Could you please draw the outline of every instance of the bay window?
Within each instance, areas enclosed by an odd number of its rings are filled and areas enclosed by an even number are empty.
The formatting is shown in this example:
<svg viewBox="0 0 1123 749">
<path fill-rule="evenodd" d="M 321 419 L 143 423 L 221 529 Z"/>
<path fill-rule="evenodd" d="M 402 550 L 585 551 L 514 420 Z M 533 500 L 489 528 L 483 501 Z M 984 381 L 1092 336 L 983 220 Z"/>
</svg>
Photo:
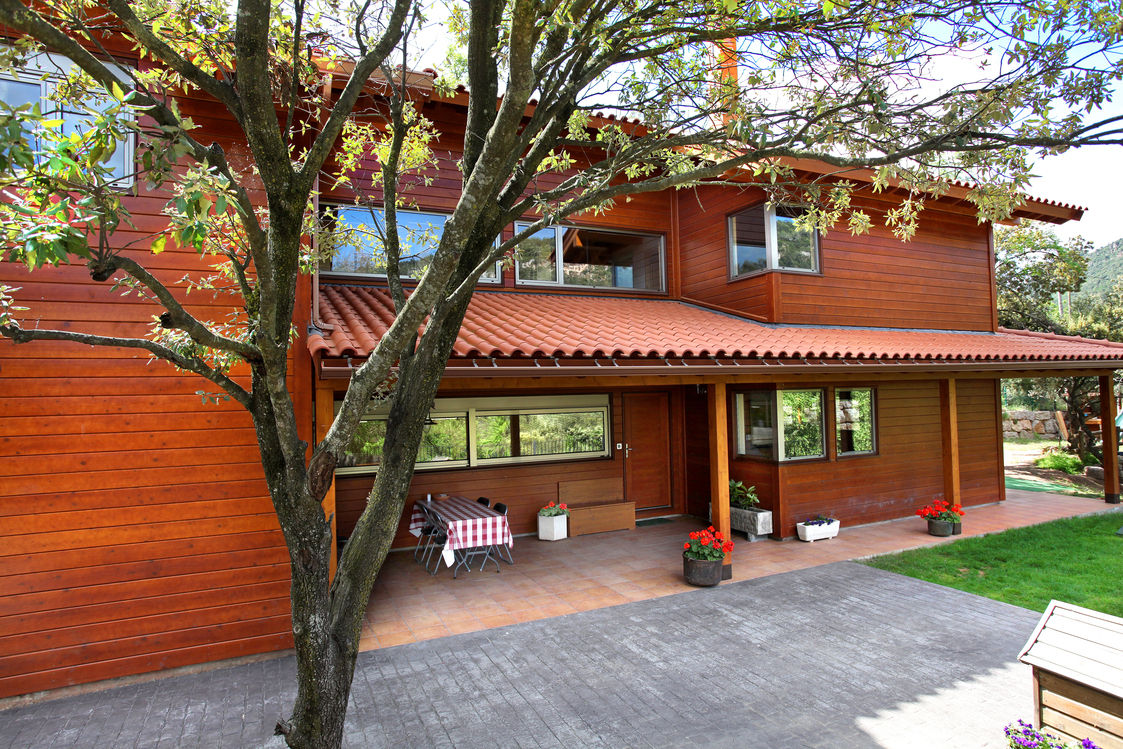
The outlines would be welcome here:
<svg viewBox="0 0 1123 749">
<path fill-rule="evenodd" d="M 818 232 L 802 226 L 797 221 L 806 211 L 798 206 L 759 204 L 740 211 L 728 217 L 728 232 L 730 276 L 734 278 L 766 270 L 783 270 L 819 272 Z"/>
<path fill-rule="evenodd" d="M 808 389 L 751 390 L 735 393 L 734 412 L 736 451 L 738 455 L 780 461 L 792 461 L 827 458 L 828 439 L 834 439 L 837 456 L 872 454 L 876 452 L 875 399 L 873 388 L 836 388 L 832 407 L 835 414 L 834 434 L 829 436 L 825 417 L 828 412 L 826 391 L 820 388 Z"/>
</svg>

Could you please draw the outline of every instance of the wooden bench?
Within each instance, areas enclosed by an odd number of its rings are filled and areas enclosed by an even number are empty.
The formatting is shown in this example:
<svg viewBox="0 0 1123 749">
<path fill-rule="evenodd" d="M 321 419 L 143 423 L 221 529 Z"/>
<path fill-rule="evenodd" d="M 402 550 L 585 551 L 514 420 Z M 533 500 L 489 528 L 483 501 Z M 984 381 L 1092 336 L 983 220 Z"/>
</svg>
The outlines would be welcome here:
<svg viewBox="0 0 1123 749">
<path fill-rule="evenodd" d="M 635 527 L 635 502 L 624 501 L 623 478 L 558 481 L 558 492 L 559 502 L 566 503 L 570 512 L 568 534 L 573 536 L 610 531 L 631 529 Z"/>
</svg>

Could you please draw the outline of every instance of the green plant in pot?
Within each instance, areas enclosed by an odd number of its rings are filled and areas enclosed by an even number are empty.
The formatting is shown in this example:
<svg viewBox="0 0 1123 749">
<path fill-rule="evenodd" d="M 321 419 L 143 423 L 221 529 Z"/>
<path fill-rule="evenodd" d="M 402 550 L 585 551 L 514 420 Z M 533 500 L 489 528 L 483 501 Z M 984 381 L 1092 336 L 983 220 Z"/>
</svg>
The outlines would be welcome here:
<svg viewBox="0 0 1123 749">
<path fill-rule="evenodd" d="M 733 530 L 744 532 L 750 542 L 762 539 L 772 532 L 772 512 L 758 507 L 759 499 L 756 492 L 755 486 L 747 486 L 742 482 L 734 479 L 729 481 L 730 499 L 730 523 Z"/>
</svg>

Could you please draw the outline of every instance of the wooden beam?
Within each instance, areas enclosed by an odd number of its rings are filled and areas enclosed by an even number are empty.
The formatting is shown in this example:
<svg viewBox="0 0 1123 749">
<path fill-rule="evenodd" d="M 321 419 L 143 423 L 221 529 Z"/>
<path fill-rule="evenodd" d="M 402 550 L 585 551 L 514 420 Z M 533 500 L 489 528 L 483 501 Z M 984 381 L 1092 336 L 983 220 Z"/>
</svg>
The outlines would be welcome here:
<svg viewBox="0 0 1123 749">
<path fill-rule="evenodd" d="M 939 380 L 940 407 L 944 486 L 944 497 L 950 504 L 961 504 L 959 446 L 956 381 L 953 377 Z"/>
<path fill-rule="evenodd" d="M 999 501 L 1003 502 L 1007 500 L 1006 492 L 1004 458 L 1003 419 L 1001 379 L 994 379 L 994 397 L 996 416 L 996 430 L 997 452 L 998 457 L 996 469 Z"/>
<path fill-rule="evenodd" d="M 315 412 L 316 442 L 321 441 L 326 435 L 334 419 L 334 393 L 330 386 L 324 388 L 324 383 L 319 383 L 315 392 Z M 325 516 L 330 518 L 331 526 L 331 551 L 329 571 L 329 579 L 334 579 L 338 557 L 337 538 L 336 489 L 333 480 L 322 502 Z"/>
<path fill-rule="evenodd" d="M 729 538 L 731 532 L 730 519 L 729 469 L 730 465 L 728 431 L 727 389 L 723 382 L 708 385 L 709 449 L 711 496 L 711 520 L 714 527 L 722 533 L 724 538 Z M 727 554 L 723 566 L 722 579 L 730 579 L 732 575 L 731 555 Z"/>
<path fill-rule="evenodd" d="M 1113 376 L 1109 375 L 1099 377 L 1099 394 L 1101 406 L 1101 427 L 1103 454 L 1104 482 L 1104 496 L 1106 502 L 1116 504 L 1120 502 L 1120 489 L 1117 432 L 1115 424 L 1116 416 L 1116 404 L 1113 383 Z"/>
</svg>

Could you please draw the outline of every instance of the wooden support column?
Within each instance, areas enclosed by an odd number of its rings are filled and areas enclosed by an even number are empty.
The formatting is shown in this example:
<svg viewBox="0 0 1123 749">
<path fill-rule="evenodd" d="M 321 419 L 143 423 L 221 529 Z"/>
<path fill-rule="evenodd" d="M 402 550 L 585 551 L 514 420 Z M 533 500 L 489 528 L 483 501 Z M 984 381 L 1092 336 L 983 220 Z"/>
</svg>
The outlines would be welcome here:
<svg viewBox="0 0 1123 749">
<path fill-rule="evenodd" d="M 708 385 L 709 447 L 711 498 L 711 518 L 713 526 L 722 533 L 724 538 L 729 539 L 731 533 L 730 520 L 729 462 L 727 397 L 726 386 L 724 381 Z M 731 555 L 726 553 L 721 579 L 731 579 L 732 575 Z"/>
<path fill-rule="evenodd" d="M 1117 432 L 1115 424 L 1116 416 L 1116 405 L 1112 374 L 1099 377 L 1099 394 L 1101 406 L 1101 427 L 1103 454 L 1104 482 L 1104 496 L 1107 503 L 1116 504 L 1120 502 L 1120 489 Z"/>
<path fill-rule="evenodd" d="M 953 377 L 939 381 L 944 489 L 944 499 L 952 504 L 961 504 L 958 423 L 956 381 Z"/>
<path fill-rule="evenodd" d="M 316 442 L 321 441 L 326 435 L 334 419 L 334 394 L 329 385 L 319 382 L 315 394 L 315 410 Z M 330 518 L 331 528 L 331 552 L 329 572 L 329 578 L 334 579 L 338 559 L 337 537 L 336 499 L 334 478 L 322 502 L 325 516 Z"/>
</svg>

